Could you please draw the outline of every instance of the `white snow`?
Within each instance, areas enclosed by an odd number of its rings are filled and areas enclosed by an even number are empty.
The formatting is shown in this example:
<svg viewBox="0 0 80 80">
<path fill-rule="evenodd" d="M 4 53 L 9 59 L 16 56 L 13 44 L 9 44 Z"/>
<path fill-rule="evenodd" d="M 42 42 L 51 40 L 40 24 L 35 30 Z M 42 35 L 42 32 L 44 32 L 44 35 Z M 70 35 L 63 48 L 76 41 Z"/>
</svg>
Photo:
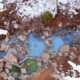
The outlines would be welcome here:
<svg viewBox="0 0 80 80">
<path fill-rule="evenodd" d="M 67 4 L 68 2 L 68 0 L 59 0 L 57 1 L 63 4 Z"/>
<path fill-rule="evenodd" d="M 4 11 L 4 4 L 2 3 L 0 3 L 0 12 Z"/>
<path fill-rule="evenodd" d="M 72 66 L 74 70 L 77 70 L 80 74 L 80 65 L 77 65 L 71 61 L 68 61 L 68 64 Z"/>
<path fill-rule="evenodd" d="M 77 65 L 71 61 L 68 61 L 68 64 L 74 69 L 67 71 L 69 72 L 65 72 L 67 73 L 71 72 L 69 71 L 73 72 L 73 73 L 72 77 L 68 75 L 69 76 L 63 76 L 66 74 L 64 73 L 61 74 L 62 77 L 62 80 L 80 80 L 80 77 L 76 77 L 76 73 L 75 70 L 79 72 L 80 75 L 80 65 Z"/>
<path fill-rule="evenodd" d="M 80 78 L 76 78 L 68 76 L 63 78 L 65 79 L 63 80 L 80 80 Z"/>
<path fill-rule="evenodd" d="M 7 4 L 12 3 L 13 3 L 17 0 L 7 0 Z"/>
<path fill-rule="evenodd" d="M 9 32 L 7 30 L 0 29 L 0 35 L 5 35 Z"/>
<path fill-rule="evenodd" d="M 67 12 L 69 15 L 77 15 L 79 13 L 76 11 L 76 9 L 80 9 L 80 0 L 64 0 L 64 1 L 66 1 L 66 5 L 60 4 L 58 3 L 58 5 L 61 10 L 66 11 L 67 10 Z M 62 1 L 61 3 L 63 3 L 63 0 L 58 0 L 58 1 Z M 67 5 L 67 6 L 66 6 Z"/>
<path fill-rule="evenodd" d="M 0 12 L 4 11 L 4 4 L 1 2 L 4 0 L 0 0 Z"/>
<path fill-rule="evenodd" d="M 6 9 L 5 5 L 8 4 L 13 3 L 17 0 L 7 0 L 5 1 L 7 2 L 3 3 L 4 0 L 0 0 L 0 12 L 2 12 L 6 10 Z"/>
<path fill-rule="evenodd" d="M 26 16 L 28 18 L 32 18 L 40 16 L 41 14 L 47 11 L 51 12 L 53 15 L 54 17 L 56 15 L 57 11 L 56 4 L 56 0 L 28 0 L 27 2 L 26 0 L 23 4 L 22 1 L 18 1 L 17 4 L 16 11 L 17 9 L 17 14 L 22 17 Z"/>
<path fill-rule="evenodd" d="M 40 16 L 42 14 L 47 11 L 51 12 L 53 14 L 54 18 L 57 13 L 57 6 L 59 6 L 59 10 L 60 9 L 64 11 L 62 12 L 65 16 L 66 12 L 67 9 L 67 13 L 72 16 L 72 15 L 76 15 L 79 13 L 74 9 L 80 9 L 80 0 L 25 0 L 23 3 L 23 0 L 6 0 L 5 4 L 4 4 L 1 2 L 5 0 L 0 0 L 0 12 L 1 12 L 5 10 L 6 10 L 6 6 L 7 4 L 16 2 L 16 8 L 17 14 L 18 16 L 23 18 L 24 21 L 25 19 L 28 20 L 32 18 Z"/>
</svg>

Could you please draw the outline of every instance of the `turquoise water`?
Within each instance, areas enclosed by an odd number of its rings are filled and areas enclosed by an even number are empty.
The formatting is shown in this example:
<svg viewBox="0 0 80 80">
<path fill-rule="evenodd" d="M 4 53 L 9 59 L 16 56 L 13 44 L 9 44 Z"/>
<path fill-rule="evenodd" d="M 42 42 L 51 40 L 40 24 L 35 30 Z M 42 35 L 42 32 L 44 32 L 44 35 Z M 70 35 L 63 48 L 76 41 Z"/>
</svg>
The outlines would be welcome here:
<svg viewBox="0 0 80 80">
<path fill-rule="evenodd" d="M 28 42 L 28 43 L 30 50 L 30 56 L 37 57 L 41 57 L 42 54 L 45 50 L 46 46 L 43 40 L 39 38 L 35 37 L 32 33 L 29 35 Z"/>
<path fill-rule="evenodd" d="M 56 36 L 52 36 L 51 41 L 52 39 L 52 47 L 53 51 L 57 53 L 59 51 L 60 47 L 64 46 L 64 42 L 62 38 Z"/>
</svg>

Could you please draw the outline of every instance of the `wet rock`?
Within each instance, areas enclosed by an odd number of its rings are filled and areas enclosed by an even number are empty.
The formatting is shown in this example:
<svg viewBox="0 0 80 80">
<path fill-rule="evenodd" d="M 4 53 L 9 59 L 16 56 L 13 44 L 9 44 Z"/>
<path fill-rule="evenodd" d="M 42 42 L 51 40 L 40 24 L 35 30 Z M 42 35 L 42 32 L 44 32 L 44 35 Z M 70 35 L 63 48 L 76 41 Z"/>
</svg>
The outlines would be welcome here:
<svg viewBox="0 0 80 80">
<path fill-rule="evenodd" d="M 15 78 L 11 76 L 10 77 L 9 75 L 8 80 L 15 80 Z"/>
<path fill-rule="evenodd" d="M 18 59 L 16 55 L 8 53 L 4 58 L 5 61 L 10 63 L 12 64 L 15 63 L 13 64 L 17 63 L 16 64 L 18 63 Z"/>
<path fill-rule="evenodd" d="M 58 25 L 58 27 L 62 27 L 62 22 L 59 22 Z"/>
<path fill-rule="evenodd" d="M 5 66 L 6 69 L 11 69 L 12 65 L 10 63 L 6 63 Z"/>
<path fill-rule="evenodd" d="M 37 62 L 37 66 L 40 67 L 42 66 L 42 64 L 39 60 L 39 62 Z"/>
<path fill-rule="evenodd" d="M 45 39 L 45 36 L 43 34 L 41 38 L 44 39 Z"/>
<path fill-rule="evenodd" d="M 3 59 L 0 59 L 0 72 L 3 71 Z"/>
<path fill-rule="evenodd" d="M 62 53 L 71 51 L 70 50 L 70 47 L 67 45 L 63 46 L 60 48 L 60 52 Z"/>
<path fill-rule="evenodd" d="M 20 68 L 15 65 L 12 65 L 12 68 L 10 69 L 10 73 L 14 73 L 15 72 L 20 73 L 21 72 Z"/>
<path fill-rule="evenodd" d="M 9 40 L 9 36 L 7 35 L 5 39 L 6 42 L 10 41 Z"/>
<path fill-rule="evenodd" d="M 27 72 L 25 68 L 21 68 L 21 72 L 22 74 L 26 74 Z"/>
<path fill-rule="evenodd" d="M 71 52 L 69 58 L 72 60 L 76 58 L 76 56 L 74 52 Z"/>
<path fill-rule="evenodd" d="M 58 52 L 58 56 L 62 56 L 64 55 L 60 52 Z"/>
<path fill-rule="evenodd" d="M 49 37 L 50 35 L 48 31 L 45 31 L 44 34 L 45 37 Z"/>
<path fill-rule="evenodd" d="M 9 46 L 5 44 L 1 44 L 0 47 L 0 51 L 8 50 Z"/>
<path fill-rule="evenodd" d="M 27 77 L 28 79 L 28 75 L 23 75 L 23 74 L 19 77 L 20 79 L 18 80 L 26 80 Z"/>
<path fill-rule="evenodd" d="M 45 42 L 48 46 L 50 44 L 49 41 L 50 40 L 45 40 Z"/>
<path fill-rule="evenodd" d="M 80 62 L 80 53 L 78 56 L 78 62 Z"/>
<path fill-rule="evenodd" d="M 26 40 L 26 36 L 24 35 L 19 35 L 18 38 L 19 39 L 22 41 L 25 41 Z"/>
<path fill-rule="evenodd" d="M 1 51 L 5 50 L 6 46 L 5 44 L 1 44 L 0 47 L 0 51 Z"/>
<path fill-rule="evenodd" d="M 25 54 L 26 53 L 21 46 L 16 44 L 16 49 L 22 53 L 23 54 Z"/>
<path fill-rule="evenodd" d="M 2 79 L 4 80 L 8 79 L 8 77 L 6 73 L 5 72 L 1 72 L 0 74 L 0 78 L 4 78 Z"/>
<path fill-rule="evenodd" d="M 5 71 L 8 75 L 9 73 L 9 69 L 6 68 Z"/>
<path fill-rule="evenodd" d="M 17 54 L 18 53 L 16 49 L 14 48 L 10 48 L 9 46 L 8 53 L 9 54 Z M 13 44 L 13 46 L 14 46 L 14 45 Z"/>
<path fill-rule="evenodd" d="M 43 53 L 41 57 L 41 60 L 45 63 L 49 60 L 50 56 L 51 55 L 47 53 Z"/>
</svg>

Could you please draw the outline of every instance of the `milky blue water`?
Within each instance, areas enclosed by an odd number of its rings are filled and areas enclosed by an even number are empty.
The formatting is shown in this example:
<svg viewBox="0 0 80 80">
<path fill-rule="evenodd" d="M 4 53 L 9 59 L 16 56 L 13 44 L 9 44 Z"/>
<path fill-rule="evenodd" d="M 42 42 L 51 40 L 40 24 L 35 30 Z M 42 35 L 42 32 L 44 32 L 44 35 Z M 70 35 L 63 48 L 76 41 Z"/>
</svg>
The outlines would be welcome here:
<svg viewBox="0 0 80 80">
<path fill-rule="evenodd" d="M 56 36 L 52 36 L 51 41 L 52 39 L 52 47 L 53 51 L 57 53 L 59 51 L 60 47 L 64 46 L 64 42 L 62 38 Z"/>
<path fill-rule="evenodd" d="M 0 54 L 0 59 L 4 58 L 4 56 L 8 53 L 5 51 L 1 51 Z"/>
<path fill-rule="evenodd" d="M 45 50 L 46 46 L 43 40 L 39 38 L 35 37 L 32 33 L 29 35 L 28 42 L 28 43 L 30 50 L 30 56 L 37 57 L 41 57 L 42 54 Z"/>
</svg>

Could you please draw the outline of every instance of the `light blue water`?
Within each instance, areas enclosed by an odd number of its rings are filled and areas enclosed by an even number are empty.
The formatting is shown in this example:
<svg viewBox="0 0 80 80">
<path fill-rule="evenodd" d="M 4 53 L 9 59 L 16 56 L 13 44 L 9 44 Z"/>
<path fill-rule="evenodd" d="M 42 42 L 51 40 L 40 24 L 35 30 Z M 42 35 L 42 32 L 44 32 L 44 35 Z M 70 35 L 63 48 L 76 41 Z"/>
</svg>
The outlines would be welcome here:
<svg viewBox="0 0 80 80">
<path fill-rule="evenodd" d="M 21 60 L 22 60 L 27 56 L 23 55 L 20 55 L 19 58 Z"/>
<path fill-rule="evenodd" d="M 68 35 L 67 33 L 64 37 L 66 44 L 67 45 L 71 45 L 73 41 L 73 35 L 68 33 Z"/>
<path fill-rule="evenodd" d="M 51 41 L 52 39 L 52 47 L 53 51 L 57 53 L 59 51 L 60 47 L 64 46 L 64 42 L 62 38 L 56 36 L 52 36 Z"/>
<path fill-rule="evenodd" d="M 78 29 L 78 33 L 80 36 L 80 29 Z"/>
<path fill-rule="evenodd" d="M 4 56 L 8 53 L 5 51 L 1 51 L 0 54 L 0 59 L 4 58 Z"/>
<path fill-rule="evenodd" d="M 42 54 L 45 50 L 46 46 L 43 40 L 40 39 L 36 37 L 31 33 L 29 36 L 28 40 L 28 44 L 30 49 L 30 56 L 37 57 L 41 57 Z"/>
<path fill-rule="evenodd" d="M 61 34 L 65 32 L 67 30 L 63 29 L 59 31 L 55 34 Z"/>
<path fill-rule="evenodd" d="M 18 40 L 18 45 L 22 46 L 23 48 L 23 42 L 20 40 Z"/>
<path fill-rule="evenodd" d="M 9 43 L 11 44 L 12 43 L 16 44 L 16 42 L 17 42 L 15 38 L 11 37 L 13 38 L 11 38 Z"/>
</svg>

